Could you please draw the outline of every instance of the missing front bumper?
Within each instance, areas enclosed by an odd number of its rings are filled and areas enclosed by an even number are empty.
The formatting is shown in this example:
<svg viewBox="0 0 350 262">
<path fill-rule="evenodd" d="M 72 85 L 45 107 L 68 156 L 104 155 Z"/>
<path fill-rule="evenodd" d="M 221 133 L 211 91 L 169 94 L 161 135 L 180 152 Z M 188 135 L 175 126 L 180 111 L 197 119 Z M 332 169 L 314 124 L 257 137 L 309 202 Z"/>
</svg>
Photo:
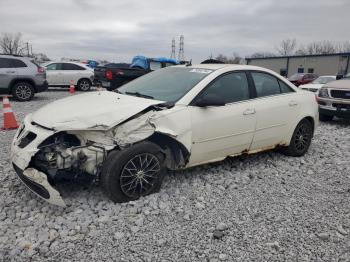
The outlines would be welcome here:
<svg viewBox="0 0 350 262">
<path fill-rule="evenodd" d="M 59 192 L 50 185 L 45 174 L 33 168 L 29 168 L 22 170 L 14 164 L 13 165 L 15 170 L 20 180 L 34 193 L 49 203 L 63 207 L 67 206 L 66 205 Z"/>
</svg>

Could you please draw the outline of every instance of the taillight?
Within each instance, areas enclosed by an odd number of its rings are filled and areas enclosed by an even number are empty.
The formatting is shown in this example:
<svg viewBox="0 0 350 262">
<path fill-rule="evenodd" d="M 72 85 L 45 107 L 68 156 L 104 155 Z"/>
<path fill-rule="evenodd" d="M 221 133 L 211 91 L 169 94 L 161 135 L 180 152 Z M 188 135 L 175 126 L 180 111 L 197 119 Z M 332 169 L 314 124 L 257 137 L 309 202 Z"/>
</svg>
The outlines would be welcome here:
<svg viewBox="0 0 350 262">
<path fill-rule="evenodd" d="M 106 79 L 111 80 L 113 79 L 113 75 L 112 71 L 109 70 L 105 72 Z"/>
<path fill-rule="evenodd" d="M 45 68 L 43 67 L 38 67 L 37 70 L 38 73 L 45 73 Z"/>
</svg>

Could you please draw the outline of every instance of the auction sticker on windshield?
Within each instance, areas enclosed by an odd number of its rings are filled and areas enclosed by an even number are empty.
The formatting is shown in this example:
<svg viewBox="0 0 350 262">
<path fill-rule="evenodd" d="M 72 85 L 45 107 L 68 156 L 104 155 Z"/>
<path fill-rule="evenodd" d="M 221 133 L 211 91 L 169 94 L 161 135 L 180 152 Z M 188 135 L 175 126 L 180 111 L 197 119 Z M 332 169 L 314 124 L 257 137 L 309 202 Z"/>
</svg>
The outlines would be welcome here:
<svg viewBox="0 0 350 262">
<path fill-rule="evenodd" d="M 213 72 L 213 70 L 203 69 L 193 69 L 189 72 L 199 73 L 204 74 L 211 74 L 209 73 Z"/>
</svg>

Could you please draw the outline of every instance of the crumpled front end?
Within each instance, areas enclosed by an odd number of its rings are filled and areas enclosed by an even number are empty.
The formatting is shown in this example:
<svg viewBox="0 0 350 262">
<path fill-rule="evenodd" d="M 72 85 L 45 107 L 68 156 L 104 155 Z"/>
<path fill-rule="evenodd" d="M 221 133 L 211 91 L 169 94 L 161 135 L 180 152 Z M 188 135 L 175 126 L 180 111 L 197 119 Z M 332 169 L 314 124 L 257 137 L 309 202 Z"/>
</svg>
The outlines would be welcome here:
<svg viewBox="0 0 350 262">
<path fill-rule="evenodd" d="M 59 178 L 73 178 L 77 177 L 81 174 L 89 174 L 95 177 L 99 172 L 103 162 L 107 155 L 107 151 L 115 147 L 112 140 L 97 131 L 73 131 L 69 132 L 52 130 L 32 122 L 31 115 L 28 115 L 16 134 L 12 143 L 11 154 L 11 161 L 18 176 L 23 183 L 34 193 L 48 202 L 60 206 L 66 206 L 59 192 L 53 186 L 53 182 Z"/>
<path fill-rule="evenodd" d="M 70 179 L 89 176 L 93 179 L 98 179 L 101 173 L 103 164 L 109 152 L 113 150 L 122 150 L 144 140 L 148 140 L 159 145 L 166 156 L 166 167 L 173 170 L 185 167 L 188 161 L 191 143 L 190 120 L 186 111 L 186 107 L 170 107 L 159 105 L 161 106 L 151 106 L 142 111 L 135 114 L 120 123 L 103 129 L 97 129 L 93 126 L 86 129 L 82 120 L 82 128 L 72 129 L 69 124 L 54 128 L 48 127 L 34 121 L 32 115 L 27 116 L 17 133 L 12 143 L 11 158 L 14 168 L 22 182 L 33 192 L 50 203 L 61 206 L 65 205 L 60 193 L 54 187 L 54 182 L 64 179 Z"/>
</svg>

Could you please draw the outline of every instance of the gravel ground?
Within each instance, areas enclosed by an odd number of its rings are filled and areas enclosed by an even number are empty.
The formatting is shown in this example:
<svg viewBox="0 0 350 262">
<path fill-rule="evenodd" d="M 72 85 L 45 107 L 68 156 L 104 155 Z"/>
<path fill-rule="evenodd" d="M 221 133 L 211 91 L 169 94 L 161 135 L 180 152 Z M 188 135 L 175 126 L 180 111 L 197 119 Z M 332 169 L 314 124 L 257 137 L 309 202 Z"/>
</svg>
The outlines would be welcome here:
<svg viewBox="0 0 350 262">
<path fill-rule="evenodd" d="M 350 261 L 350 122 L 343 119 L 320 125 L 308 154 L 300 158 L 287 157 L 273 151 L 244 157 L 230 159 L 220 162 L 170 174 L 166 178 L 161 192 L 127 204 L 114 204 L 105 197 L 99 187 L 83 184 L 64 184 L 59 187 L 69 207 L 63 208 L 53 206 L 37 198 L 18 180 L 9 162 L 10 144 L 15 131 L 0 131 L 0 260 L 7 261 L 115 261 Z M 38 94 L 32 102 L 26 103 L 10 101 L 18 119 L 49 102 L 68 95 L 68 91 L 59 90 Z"/>
</svg>

